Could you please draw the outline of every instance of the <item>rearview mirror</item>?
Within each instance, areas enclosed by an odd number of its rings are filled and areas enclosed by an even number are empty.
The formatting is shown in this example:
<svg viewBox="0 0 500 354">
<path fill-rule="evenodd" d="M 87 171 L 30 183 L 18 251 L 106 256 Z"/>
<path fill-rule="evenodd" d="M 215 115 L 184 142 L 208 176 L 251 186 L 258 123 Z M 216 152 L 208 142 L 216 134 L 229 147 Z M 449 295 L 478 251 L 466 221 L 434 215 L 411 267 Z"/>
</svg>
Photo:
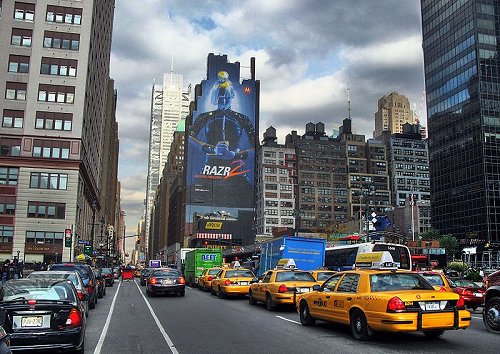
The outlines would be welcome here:
<svg viewBox="0 0 500 354">
<path fill-rule="evenodd" d="M 312 291 L 319 291 L 321 290 L 321 286 L 316 284 L 317 285 L 313 285 L 312 289 L 314 290 Z"/>
</svg>

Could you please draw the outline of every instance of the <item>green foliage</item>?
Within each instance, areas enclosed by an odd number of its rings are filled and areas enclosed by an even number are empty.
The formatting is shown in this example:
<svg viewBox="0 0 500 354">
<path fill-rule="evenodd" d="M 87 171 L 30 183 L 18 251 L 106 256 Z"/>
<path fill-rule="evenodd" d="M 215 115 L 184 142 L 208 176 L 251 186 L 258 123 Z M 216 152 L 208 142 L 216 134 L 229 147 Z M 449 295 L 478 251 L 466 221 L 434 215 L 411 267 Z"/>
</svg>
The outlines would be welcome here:
<svg viewBox="0 0 500 354">
<path fill-rule="evenodd" d="M 454 256 L 457 251 L 459 246 L 457 238 L 452 235 L 448 234 L 447 235 L 443 235 L 439 237 L 440 247 L 444 248 L 446 250 L 446 254 L 448 259 L 453 259 Z"/>
<path fill-rule="evenodd" d="M 447 269 L 456 271 L 460 273 L 464 272 L 468 269 L 468 265 L 466 263 L 462 262 L 449 262 L 447 266 Z"/>
<path fill-rule="evenodd" d="M 479 275 L 479 271 L 474 269 L 468 269 L 465 275 L 465 278 L 470 280 L 473 281 L 482 281 L 482 277 Z"/>
<path fill-rule="evenodd" d="M 429 229 L 428 231 L 421 233 L 421 239 L 425 241 L 434 240 L 438 240 L 440 236 L 438 231 L 434 229 Z"/>
</svg>

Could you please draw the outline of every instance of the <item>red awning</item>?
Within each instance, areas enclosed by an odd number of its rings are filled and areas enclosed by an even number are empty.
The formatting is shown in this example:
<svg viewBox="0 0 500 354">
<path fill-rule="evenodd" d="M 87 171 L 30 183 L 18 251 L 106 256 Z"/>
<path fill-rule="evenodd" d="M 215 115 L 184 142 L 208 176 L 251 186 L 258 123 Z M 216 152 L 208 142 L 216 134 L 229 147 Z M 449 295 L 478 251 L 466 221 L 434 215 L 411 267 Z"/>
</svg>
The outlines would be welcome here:
<svg viewBox="0 0 500 354">
<path fill-rule="evenodd" d="M 352 235 L 350 235 L 345 237 L 339 238 L 339 241 L 356 241 L 360 239 L 360 236 Z"/>
<path fill-rule="evenodd" d="M 196 233 L 195 235 L 195 239 L 215 239 L 215 240 L 219 239 L 224 240 L 228 240 L 232 239 L 232 234 L 226 234 L 206 233 Z"/>
</svg>

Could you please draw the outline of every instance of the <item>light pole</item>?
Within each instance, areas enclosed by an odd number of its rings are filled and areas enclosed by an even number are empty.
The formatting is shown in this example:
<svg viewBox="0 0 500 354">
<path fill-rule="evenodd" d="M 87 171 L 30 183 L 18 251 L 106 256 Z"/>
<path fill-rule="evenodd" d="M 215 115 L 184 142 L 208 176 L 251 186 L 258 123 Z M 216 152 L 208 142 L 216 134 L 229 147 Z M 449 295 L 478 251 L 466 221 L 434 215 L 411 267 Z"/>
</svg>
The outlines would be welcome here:
<svg viewBox="0 0 500 354">
<path fill-rule="evenodd" d="M 92 216 L 91 235 L 91 246 L 92 252 L 93 254 L 94 242 L 95 222 L 95 217 L 97 205 L 97 201 L 94 199 L 92 202 Z"/>
</svg>

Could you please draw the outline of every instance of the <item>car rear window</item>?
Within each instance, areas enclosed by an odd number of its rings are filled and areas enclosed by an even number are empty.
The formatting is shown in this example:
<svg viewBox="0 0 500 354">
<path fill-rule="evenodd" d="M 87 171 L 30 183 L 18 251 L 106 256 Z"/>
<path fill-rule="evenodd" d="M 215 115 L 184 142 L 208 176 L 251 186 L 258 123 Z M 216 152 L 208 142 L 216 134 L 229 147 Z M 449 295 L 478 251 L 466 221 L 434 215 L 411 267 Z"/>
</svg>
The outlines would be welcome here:
<svg viewBox="0 0 500 354">
<path fill-rule="evenodd" d="M 226 270 L 225 277 L 227 278 L 246 277 L 254 277 L 254 274 L 249 270 L 228 270 L 227 272 Z"/>
<path fill-rule="evenodd" d="M 288 271 L 284 272 L 278 272 L 276 276 L 276 280 L 277 282 L 284 281 L 309 281 L 316 282 L 316 281 L 312 275 L 308 272 L 300 271 Z"/>
<path fill-rule="evenodd" d="M 82 278 L 83 279 L 85 280 L 90 278 L 90 273 L 88 268 L 83 265 L 72 265 L 74 264 L 67 265 L 61 264 L 58 264 L 50 266 L 50 270 L 59 270 L 63 271 L 74 270 L 78 271 L 78 272 Z"/>
<path fill-rule="evenodd" d="M 24 279 L 26 280 L 9 281 L 4 284 L 4 292 L 3 301 L 28 300 L 32 299 L 39 300 L 64 300 L 75 301 L 74 292 L 69 284 L 65 282 L 52 281 L 47 279 L 43 280 L 33 279 Z"/>
<path fill-rule="evenodd" d="M 433 286 L 443 286 L 445 285 L 443 280 L 441 276 L 436 274 L 422 274 L 423 277 Z"/>
<path fill-rule="evenodd" d="M 102 268 L 102 274 L 107 275 L 105 274 L 110 274 L 112 273 L 112 269 L 110 268 Z"/>
<path fill-rule="evenodd" d="M 211 269 L 208 271 L 208 275 L 215 275 L 219 273 L 220 269 Z"/>
<path fill-rule="evenodd" d="M 384 273 L 378 274 L 370 275 L 370 287 L 372 292 L 390 291 L 403 290 L 433 290 L 434 288 L 424 279 L 420 275 L 416 274 L 407 273 L 403 274 L 399 273 Z"/>
<path fill-rule="evenodd" d="M 178 271 L 174 270 L 157 270 L 151 273 L 152 276 L 167 276 L 176 277 L 180 276 L 180 273 Z"/>
<path fill-rule="evenodd" d="M 465 279 L 457 279 L 452 281 L 452 282 L 455 286 L 464 287 L 474 287 L 474 288 L 478 287 L 475 283 L 469 280 Z"/>
<path fill-rule="evenodd" d="M 41 273 L 35 272 L 30 274 L 29 274 L 27 278 L 30 279 L 42 279 L 63 280 L 68 280 L 72 282 L 78 290 L 80 284 L 79 283 L 77 277 L 75 273 L 68 273 L 64 274 L 58 273 L 45 272 Z"/>
</svg>

